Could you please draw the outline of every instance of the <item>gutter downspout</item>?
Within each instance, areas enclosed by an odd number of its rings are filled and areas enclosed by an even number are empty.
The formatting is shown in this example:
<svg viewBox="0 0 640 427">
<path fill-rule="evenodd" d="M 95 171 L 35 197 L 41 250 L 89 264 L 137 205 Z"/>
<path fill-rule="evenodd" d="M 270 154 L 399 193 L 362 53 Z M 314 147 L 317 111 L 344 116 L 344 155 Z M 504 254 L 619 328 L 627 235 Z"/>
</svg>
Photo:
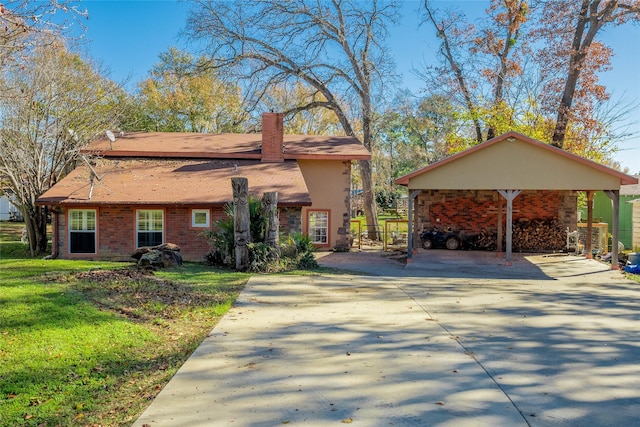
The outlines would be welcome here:
<svg viewBox="0 0 640 427">
<path fill-rule="evenodd" d="M 56 259 L 59 255 L 59 229 L 58 225 L 59 221 L 58 214 L 57 210 L 51 209 L 52 214 L 53 212 L 52 223 L 52 248 L 51 259 Z"/>
</svg>

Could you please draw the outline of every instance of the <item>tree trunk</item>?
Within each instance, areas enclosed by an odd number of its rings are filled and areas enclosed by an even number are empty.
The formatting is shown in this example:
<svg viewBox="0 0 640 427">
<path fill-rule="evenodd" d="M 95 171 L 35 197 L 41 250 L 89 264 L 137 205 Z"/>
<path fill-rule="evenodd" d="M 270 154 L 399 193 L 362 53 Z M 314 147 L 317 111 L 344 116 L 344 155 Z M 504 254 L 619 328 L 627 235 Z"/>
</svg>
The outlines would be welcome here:
<svg viewBox="0 0 640 427">
<path fill-rule="evenodd" d="M 594 40 L 597 33 L 604 24 L 614 20 L 613 14 L 619 6 L 617 1 L 607 2 L 602 10 L 598 11 L 599 1 L 589 0 L 582 0 L 577 23 L 573 37 L 569 68 L 561 101 L 558 108 L 558 114 L 551 145 L 558 147 L 563 148 L 568 123 L 570 119 L 573 100 L 575 92 L 583 65 L 587 57 L 588 52 Z"/>
<path fill-rule="evenodd" d="M 379 231 L 378 218 L 373 188 L 372 171 L 372 162 L 369 160 L 360 160 L 359 163 L 363 189 L 363 198 L 365 215 L 367 222 L 367 228 L 368 238 L 375 241 L 380 240 Z"/>
<path fill-rule="evenodd" d="M 483 142 L 482 130 L 478 116 L 476 107 L 473 102 L 471 92 L 467 83 L 466 79 L 460 66 L 456 60 L 450 42 L 449 37 L 443 25 L 439 25 L 434 16 L 427 0 L 424 0 L 424 6 L 429 18 L 436 29 L 439 36 L 442 40 L 441 52 L 448 62 L 451 70 L 458 85 L 459 90 L 463 94 L 465 107 L 470 115 L 473 123 L 476 135 L 476 141 L 479 143 Z"/>
<path fill-rule="evenodd" d="M 236 264 L 236 270 L 240 271 L 244 271 L 248 270 L 249 264 L 249 255 L 247 245 L 250 239 L 250 212 L 248 198 L 248 182 L 247 178 L 240 177 L 236 178 L 232 178 L 233 200 L 234 212 L 234 240 Z"/>
<path fill-rule="evenodd" d="M 29 247 L 31 256 L 38 256 L 46 253 L 48 244 L 47 233 L 47 215 L 46 208 L 37 206 L 31 207 L 23 207 L 19 207 L 24 219 L 29 243 Z"/>
</svg>

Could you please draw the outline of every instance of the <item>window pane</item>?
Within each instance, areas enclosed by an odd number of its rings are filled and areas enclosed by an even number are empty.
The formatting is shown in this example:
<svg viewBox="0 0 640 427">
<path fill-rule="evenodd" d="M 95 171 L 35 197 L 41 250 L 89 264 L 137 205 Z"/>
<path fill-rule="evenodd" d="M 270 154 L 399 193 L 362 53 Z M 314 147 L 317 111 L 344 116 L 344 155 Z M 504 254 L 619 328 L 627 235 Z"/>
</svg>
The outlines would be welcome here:
<svg viewBox="0 0 640 427">
<path fill-rule="evenodd" d="M 137 247 L 161 245 L 163 242 L 163 210 L 137 210 Z"/>
<path fill-rule="evenodd" d="M 69 211 L 69 253 L 95 253 L 96 239 L 95 231 L 96 229 L 96 210 L 85 210 L 75 209 Z"/>
<path fill-rule="evenodd" d="M 163 231 L 163 210 L 138 210 L 137 213 L 137 231 Z"/>
<path fill-rule="evenodd" d="M 156 231 L 162 231 L 163 225 L 163 212 L 161 211 L 152 211 L 152 219 L 151 230 Z"/>
<path fill-rule="evenodd" d="M 70 253 L 95 253 L 95 232 L 71 232 L 70 235 Z"/>
<path fill-rule="evenodd" d="M 149 246 L 156 246 L 162 244 L 162 232 L 138 232 L 138 247 Z"/>
<path fill-rule="evenodd" d="M 193 209 L 192 212 L 192 226 L 197 227 L 209 227 L 209 210 L 201 209 Z"/>
<path fill-rule="evenodd" d="M 94 211 L 85 211 L 85 217 L 86 221 L 85 225 L 84 230 L 88 230 L 95 231 L 96 223 L 96 212 Z"/>
<path fill-rule="evenodd" d="M 314 211 L 309 213 L 309 236 L 313 243 L 320 244 L 328 244 L 328 212 L 322 212 Z"/>
</svg>

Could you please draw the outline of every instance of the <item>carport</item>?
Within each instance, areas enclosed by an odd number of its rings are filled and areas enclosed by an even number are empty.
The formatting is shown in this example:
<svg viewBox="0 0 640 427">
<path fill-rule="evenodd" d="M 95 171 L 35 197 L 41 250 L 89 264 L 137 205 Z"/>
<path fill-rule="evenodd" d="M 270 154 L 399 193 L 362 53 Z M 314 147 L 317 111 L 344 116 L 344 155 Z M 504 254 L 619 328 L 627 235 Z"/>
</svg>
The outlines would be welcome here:
<svg viewBox="0 0 640 427">
<path fill-rule="evenodd" d="M 548 191 L 585 191 L 588 201 L 587 234 L 585 249 L 587 257 L 591 257 L 592 225 L 592 200 L 594 192 L 600 190 L 609 196 L 613 204 L 612 241 L 617 243 L 619 231 L 619 191 L 621 185 L 639 183 L 636 178 L 547 144 L 515 132 L 508 132 L 443 160 L 419 169 L 396 180 L 397 184 L 407 186 L 409 191 L 408 213 L 409 217 L 408 262 L 411 262 L 417 229 L 414 200 L 424 190 L 472 190 L 497 191 L 506 202 L 505 251 L 505 263 L 510 266 L 512 257 L 513 201 L 525 190 Z M 618 269 L 618 244 L 612 244 L 612 269 Z M 502 220 L 496 226 L 498 233 L 498 242 L 502 241 Z"/>
</svg>

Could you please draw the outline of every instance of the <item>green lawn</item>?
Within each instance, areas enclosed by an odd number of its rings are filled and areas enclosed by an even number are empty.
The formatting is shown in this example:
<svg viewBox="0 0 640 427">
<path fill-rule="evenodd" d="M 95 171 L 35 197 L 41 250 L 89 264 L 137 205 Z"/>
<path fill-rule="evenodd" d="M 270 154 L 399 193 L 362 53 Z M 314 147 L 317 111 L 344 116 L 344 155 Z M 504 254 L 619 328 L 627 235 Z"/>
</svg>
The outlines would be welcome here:
<svg viewBox="0 0 640 427">
<path fill-rule="evenodd" d="M 26 248 L 19 241 L 19 224 L 0 223 L 0 372 L 0 426 L 128 426 L 135 420 L 228 309 L 250 277 L 246 274 L 216 270 L 204 265 L 190 263 L 176 270 L 142 274 L 126 263 L 29 259 Z"/>
</svg>

